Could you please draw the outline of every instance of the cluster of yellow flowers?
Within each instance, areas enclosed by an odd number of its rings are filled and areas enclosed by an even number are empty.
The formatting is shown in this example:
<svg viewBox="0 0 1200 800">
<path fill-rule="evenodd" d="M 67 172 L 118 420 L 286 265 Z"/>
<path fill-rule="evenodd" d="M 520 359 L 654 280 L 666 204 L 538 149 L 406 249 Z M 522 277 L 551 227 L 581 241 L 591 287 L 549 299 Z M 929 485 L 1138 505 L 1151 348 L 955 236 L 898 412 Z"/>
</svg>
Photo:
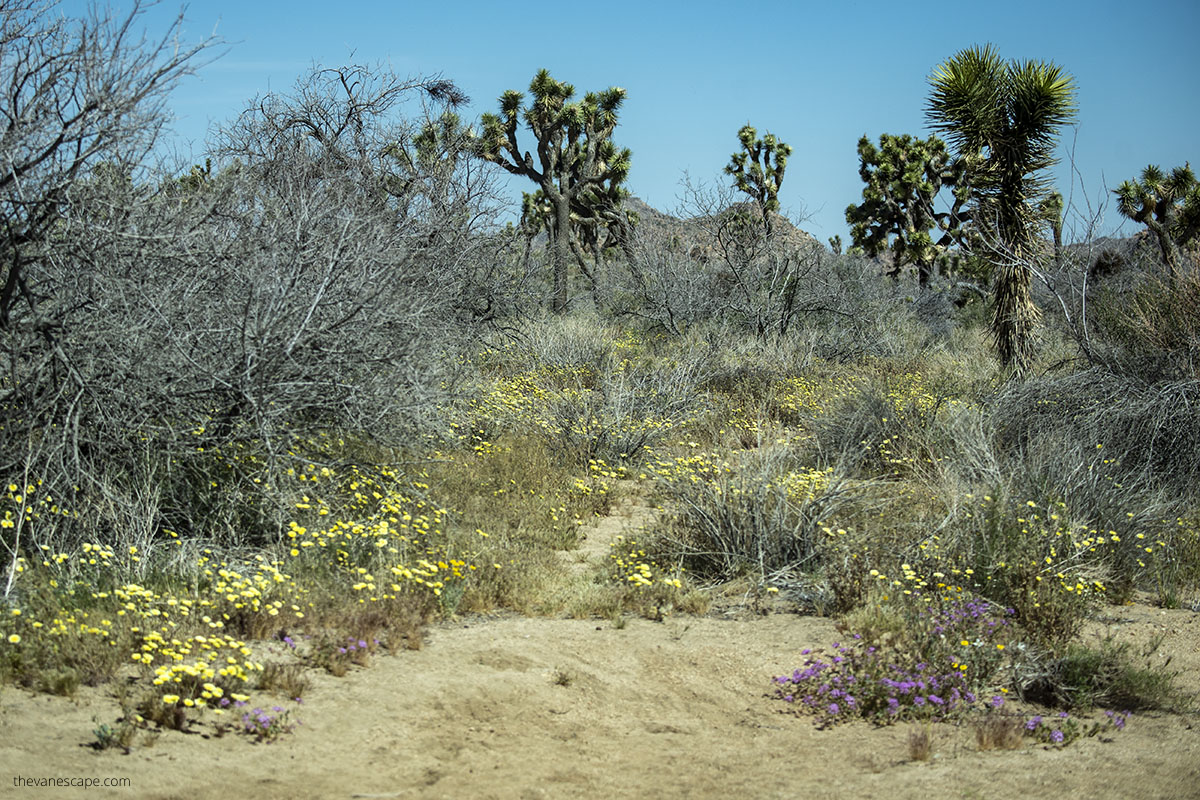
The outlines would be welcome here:
<svg viewBox="0 0 1200 800">
<path fill-rule="evenodd" d="M 774 388 L 774 402 L 780 420 L 789 425 L 796 425 L 805 420 L 823 415 L 837 405 L 861 392 L 865 384 L 865 378 L 857 375 L 836 375 L 821 379 L 803 376 L 790 377 L 779 381 Z"/>
<path fill-rule="evenodd" d="M 22 486 L 15 483 L 8 484 L 0 495 L 0 506 L 3 510 L 0 520 L 0 529 L 12 529 L 23 523 L 31 524 L 48 516 L 60 516 L 69 517 L 78 516 L 77 512 L 73 512 L 59 506 L 52 496 L 41 492 L 42 480 Z"/>
<path fill-rule="evenodd" d="M 406 486 L 401 476 L 386 468 L 373 475 L 353 466 L 341 482 L 342 496 L 350 498 L 346 508 L 337 514 L 323 498 L 304 496 L 297 507 L 329 522 L 321 527 L 311 529 L 292 520 L 286 533 L 288 553 L 293 559 L 315 560 L 338 569 L 352 592 L 360 594 L 359 602 L 375 602 L 393 599 L 409 585 L 422 587 L 439 596 L 449 581 L 460 579 L 477 567 L 448 553 L 443 529 L 449 510 L 432 505 L 414 493 L 428 490 L 428 485 L 416 481 Z M 341 477 L 327 467 L 316 472 L 332 481 Z"/>
<path fill-rule="evenodd" d="M 613 551 L 610 557 L 612 564 L 611 578 L 616 581 L 631 585 L 640 589 L 658 585 L 673 587 L 677 589 L 682 587 L 680 576 L 682 569 L 672 572 L 666 571 L 648 556 L 645 550 L 639 547 L 636 541 L 619 535 L 610 545 Z"/>
</svg>

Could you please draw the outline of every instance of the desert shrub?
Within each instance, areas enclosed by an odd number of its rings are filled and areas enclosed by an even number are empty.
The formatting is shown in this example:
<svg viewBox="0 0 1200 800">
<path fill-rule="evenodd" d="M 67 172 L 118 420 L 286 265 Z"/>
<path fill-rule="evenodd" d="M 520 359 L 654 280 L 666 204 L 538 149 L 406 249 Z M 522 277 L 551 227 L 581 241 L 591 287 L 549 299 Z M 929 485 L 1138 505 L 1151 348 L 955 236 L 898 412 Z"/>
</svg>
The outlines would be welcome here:
<svg viewBox="0 0 1200 800">
<path fill-rule="evenodd" d="M 566 317 L 544 318 L 536 317 L 528 321 L 510 335 L 506 331 L 500 344 L 500 348 L 490 360 L 494 366 L 508 374 L 540 370 L 550 375 L 573 373 L 590 376 L 598 375 L 610 368 L 613 361 L 618 359 L 617 332 L 594 318 L 579 313 Z"/>
<path fill-rule="evenodd" d="M 815 568 L 822 521 L 830 518 L 850 497 L 854 488 L 831 469 L 815 469 L 799 463 L 796 453 L 786 447 L 774 446 L 746 452 L 737 464 L 708 453 L 679 457 L 672 460 L 658 459 L 648 468 L 669 508 L 670 522 L 661 545 L 672 558 L 681 560 L 691 571 L 708 576 L 726 578 L 750 572 L 763 577 Z"/>
<path fill-rule="evenodd" d="M 988 689 L 1007 656 L 1003 653 L 1013 637 L 1008 613 L 985 601 L 965 595 L 950 596 L 930 592 L 921 596 L 903 595 L 890 601 L 889 612 L 904 623 L 873 629 L 868 637 L 853 630 L 850 626 L 864 618 L 862 612 L 838 625 L 848 638 L 827 651 L 802 651 L 807 657 L 802 667 L 776 679 L 775 696 L 803 712 L 814 714 L 823 726 L 851 719 L 864 718 L 883 724 L 909 719 L 945 720 L 971 710 L 983 690 Z"/>
<path fill-rule="evenodd" d="M 967 508 L 951 526 L 925 543 L 910 575 L 905 576 L 920 585 L 933 583 L 928 575 L 949 573 L 965 586 L 996 603 L 1013 610 L 1014 619 L 1031 641 L 1059 650 L 1077 636 L 1085 619 L 1106 596 L 1105 550 L 1120 543 L 1110 534 L 1073 521 L 1065 504 L 1039 505 L 1036 501 L 986 495 Z"/>
<path fill-rule="evenodd" d="M 921 373 L 907 372 L 898 374 L 868 375 L 860 378 L 834 397 L 827 412 L 816 418 L 813 427 L 817 446 L 824 462 L 838 465 L 860 476 L 900 478 L 919 476 L 927 479 L 936 471 L 938 463 L 958 449 L 955 429 L 947 427 L 946 419 L 967 414 L 961 400 L 938 387 L 930 387 Z"/>
<path fill-rule="evenodd" d="M 729 187 L 687 183 L 680 215 L 685 220 L 672 226 L 655 225 L 637 233 L 614 296 L 618 301 L 611 313 L 676 337 L 715 324 L 764 340 L 796 338 L 831 360 L 845 361 L 866 355 L 897 355 L 928 333 L 912 303 L 901 302 L 896 288 L 883 279 L 876 264 L 859 256 L 834 256 L 813 239 L 773 212 L 771 226 L 763 225 Z"/>
<path fill-rule="evenodd" d="M 1006 386 L 990 402 L 990 412 L 1004 450 L 1019 453 L 1037 442 L 1055 441 L 1055 448 L 1074 441 L 1093 447 L 1101 445 L 1108 472 L 1134 483 L 1164 485 L 1186 493 L 1200 481 L 1200 456 L 1194 448 L 1183 445 L 1200 438 L 1200 383 L 1191 380 L 1148 385 L 1096 370 L 1088 370 L 1061 377 L 1043 378 Z"/>
<path fill-rule="evenodd" d="M 1115 372 L 1146 382 L 1190 380 L 1200 379 L 1200 262 L 1193 253 L 1179 270 L 1167 270 L 1147 264 L 1133 287 L 1123 291 L 1110 287 L 1099 292 L 1091 313 L 1093 347 L 1096 359 Z"/>
<path fill-rule="evenodd" d="M 696 406 L 698 386 L 703 376 L 697 373 L 698 363 L 635 365 L 623 362 L 599 377 L 593 390 L 566 390 L 551 399 L 547 409 L 547 424 L 543 429 L 556 448 L 583 465 L 594 458 L 614 463 L 640 459 L 688 421 Z"/>
<path fill-rule="evenodd" d="M 1194 536 L 1188 523 L 1198 502 L 1195 486 L 1200 485 L 1200 454 L 1190 444 L 1200 439 L 1200 384 L 1189 382 L 1136 383 L 1096 369 L 1064 377 L 1039 379 L 1005 388 L 991 403 L 987 414 L 997 434 L 997 457 L 1013 494 L 1065 503 L 1074 518 L 1111 539 L 1102 556 L 1115 589 L 1141 587 L 1177 597 L 1196 574 Z"/>
<path fill-rule="evenodd" d="M 1033 658 L 1034 668 L 1028 663 L 1016 676 L 1024 697 L 1050 706 L 1071 709 L 1088 709 L 1097 707 L 1143 710 L 1176 707 L 1187 701 L 1176 682 L 1179 673 L 1170 669 L 1169 661 L 1152 665 L 1151 658 L 1161 643 L 1161 638 L 1137 653 L 1129 642 L 1116 642 L 1109 636 L 1094 645 L 1079 642 L 1073 643 L 1059 656 L 1040 662 Z"/>
<path fill-rule="evenodd" d="M 42 545 L 68 553 L 97 540 L 118 553 L 172 541 L 169 533 L 227 551 L 268 546 L 281 536 L 298 497 L 290 473 L 300 463 L 395 458 L 396 446 L 415 446 L 444 423 L 437 402 L 455 393 L 462 370 L 460 356 L 489 317 L 473 296 L 506 284 L 506 256 L 491 234 L 492 210 L 488 177 L 466 158 L 466 139 L 430 131 L 435 119 L 398 116 L 406 99 L 427 98 L 434 113 L 462 98 L 451 83 L 348 68 L 314 71 L 290 94 L 261 97 L 219 136 L 219 163 L 176 178 L 119 159 L 72 166 L 54 196 L 55 224 L 42 231 L 39 255 L 25 266 L 37 302 L 18 306 L 0 332 L 4 379 L 0 400 L 7 421 L 0 433 L 0 478 L 4 485 L 34 486 L 62 511 L 0 532 L 8 563 Z M 371 441 L 352 456 L 327 447 L 323 440 Z"/>
<path fill-rule="evenodd" d="M 616 332 L 598 327 L 594 322 L 576 320 L 564 323 L 560 332 L 549 324 L 533 326 L 536 336 L 504 346 L 503 352 L 487 352 L 487 373 L 457 411 L 455 427 L 477 438 L 493 439 L 506 432 L 534 433 L 543 437 L 558 458 L 585 468 L 594 460 L 616 463 L 640 461 L 649 450 L 685 426 L 701 403 L 709 361 L 703 349 L 677 347 L 659 355 L 648 353 L 635 336 L 616 337 Z"/>
</svg>

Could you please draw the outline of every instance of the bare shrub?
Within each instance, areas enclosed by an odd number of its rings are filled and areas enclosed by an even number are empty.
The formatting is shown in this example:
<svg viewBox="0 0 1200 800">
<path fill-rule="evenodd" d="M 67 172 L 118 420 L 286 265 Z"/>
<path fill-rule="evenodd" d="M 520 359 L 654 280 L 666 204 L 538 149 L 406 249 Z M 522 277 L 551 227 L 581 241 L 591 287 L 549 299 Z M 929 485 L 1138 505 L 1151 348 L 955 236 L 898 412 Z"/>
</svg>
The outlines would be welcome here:
<svg viewBox="0 0 1200 800">
<path fill-rule="evenodd" d="M 609 369 L 597 377 L 594 388 L 568 389 L 553 395 L 549 400 L 544 431 L 555 449 L 570 460 L 585 465 L 593 458 L 612 463 L 642 460 L 652 449 L 678 430 L 696 407 L 696 392 L 702 378 L 689 363 L 666 369 L 657 365 Z"/>
<path fill-rule="evenodd" d="M 54 3 L 14 2 L 0 5 L 0 63 L 8 89 L 0 100 L 0 275 L 0 405 L 5 419 L 0 434 L 0 474 L 6 483 L 37 487 L 39 498 L 52 496 L 56 506 L 71 498 L 72 487 L 85 482 L 79 474 L 80 459 L 68 457 L 86 448 L 80 422 L 98 407 L 89 389 L 115 376 L 104 374 L 107 366 L 86 354 L 74 324 L 79 319 L 99 321 L 87 297 L 75 294 L 76 287 L 97 280 L 74 264 L 66 268 L 62 247 L 69 236 L 72 195 L 82 181 L 107 174 L 107 182 L 122 191 L 153 146 L 165 118 L 165 96 L 213 48 L 214 39 L 187 46 L 178 41 L 183 17 L 176 18 L 159 39 L 139 38 L 135 29 L 146 7 L 137 1 L 123 17 L 96 8 L 78 20 L 58 13 Z M 5 530 L 2 539 L 9 565 L 2 593 L 11 593 L 17 556 L 67 527 L 62 516 L 39 515 L 37 530 L 26 526 Z M 83 376 L 97 362 L 101 373 L 96 383 Z M 112 218 L 122 213 L 116 202 L 103 211 Z M 121 330 L 100 326 L 104 338 Z"/>
<path fill-rule="evenodd" d="M 4 328 L 4 406 L 16 424 L 5 426 L 2 473 L 10 480 L 27 473 L 63 506 L 81 514 L 71 524 L 41 525 L 36 542 L 72 537 L 139 547 L 168 528 L 188 536 L 218 537 L 225 546 L 261 545 L 275 537 L 293 507 L 275 479 L 299 459 L 384 458 L 442 423 L 436 404 L 456 390 L 461 352 L 497 314 L 517 276 L 495 231 L 490 177 L 469 156 L 469 137 L 438 103 L 463 99 L 450 82 L 350 68 L 313 71 L 291 95 L 262 97 L 221 135 L 222 167 L 195 169 L 180 180 L 139 171 L 130 158 L 83 165 L 54 196 L 54 218 L 33 257 L 21 262 L 31 298 Z M 400 116 L 405 98 L 435 103 L 413 121 Z M 11 552 L 28 546 L 4 539 Z"/>
<path fill-rule="evenodd" d="M 1087 504 L 1076 503 L 1076 507 L 1087 505 L 1100 512 L 1107 496 L 1126 495 L 1120 505 L 1129 508 L 1144 504 L 1143 500 L 1134 501 L 1132 495 L 1155 491 L 1158 486 L 1189 496 L 1200 483 L 1200 453 L 1192 444 L 1200 439 L 1200 384 L 1190 381 L 1145 385 L 1094 369 L 1056 378 L 1044 378 L 1007 386 L 992 402 L 990 413 L 1005 451 L 1018 457 L 1023 453 L 1086 449 L 1097 450 L 1091 457 L 1080 457 L 1078 451 L 1055 459 L 1063 471 L 1050 479 L 1061 493 L 1088 497 Z M 1126 487 L 1116 487 L 1100 473 L 1116 477 Z M 1102 470 L 1086 468 L 1099 460 Z M 1070 493 L 1072 483 L 1079 489 Z M 1044 471 L 1034 469 L 1032 476 Z"/>
<path fill-rule="evenodd" d="M 649 328 L 662 330 L 677 336 L 705 321 L 720 316 L 719 299 L 715 293 L 716 271 L 693 258 L 688 241 L 690 233 L 684 223 L 669 229 L 637 229 L 631 244 L 624 281 L 615 281 L 613 305 L 615 313 L 642 321 Z"/>
<path fill-rule="evenodd" d="M 713 186 L 685 181 L 683 206 L 678 212 L 684 221 L 637 232 L 628 255 L 628 284 L 616 292 L 626 299 L 616 312 L 641 319 L 676 336 L 703 322 L 725 323 L 763 339 L 783 337 L 803 326 L 832 320 L 852 323 L 855 317 L 848 305 L 862 286 L 848 275 L 845 266 L 859 261 L 835 259 L 812 238 L 773 214 L 774 224 L 766 225 L 743 203 L 737 202 L 734 190 L 720 185 Z"/>
</svg>

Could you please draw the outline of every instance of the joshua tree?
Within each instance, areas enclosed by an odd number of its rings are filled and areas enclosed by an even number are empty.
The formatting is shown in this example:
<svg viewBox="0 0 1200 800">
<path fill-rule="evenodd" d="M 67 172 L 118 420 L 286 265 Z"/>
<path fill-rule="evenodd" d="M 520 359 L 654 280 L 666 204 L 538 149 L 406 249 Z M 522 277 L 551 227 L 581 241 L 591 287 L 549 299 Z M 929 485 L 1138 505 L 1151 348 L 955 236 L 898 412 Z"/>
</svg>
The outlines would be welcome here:
<svg viewBox="0 0 1200 800">
<path fill-rule="evenodd" d="M 1046 185 L 1041 173 L 1056 162 L 1054 151 L 1057 129 L 1071 121 L 1076 111 L 1074 78 L 1053 63 L 1037 61 L 1003 61 L 991 46 L 966 48 L 936 68 L 930 78 L 932 92 L 927 105 L 927 117 L 933 128 L 946 136 L 961 157 L 969 159 L 968 176 L 975 201 L 973 221 L 996 256 L 992 329 L 1002 364 L 1028 367 L 1032 332 L 1039 314 L 1031 298 L 1031 259 L 1036 258 L 1037 211 L 1030 205 L 1045 193 Z"/>
<path fill-rule="evenodd" d="M 739 129 L 738 136 L 744 150 L 732 155 L 730 164 L 725 167 L 724 172 L 733 177 L 737 189 L 749 195 L 755 202 L 761 214 L 765 232 L 770 233 L 772 227 L 771 214 L 779 211 L 778 194 L 783 181 L 788 159 L 793 149 L 770 133 L 759 139 L 755 128 L 748 124 Z"/>
<path fill-rule="evenodd" d="M 554 288 L 552 306 L 557 313 L 565 311 L 568 301 L 568 267 L 571 251 L 571 209 L 585 204 L 598 194 L 606 194 L 625 180 L 630 167 L 631 154 L 628 149 L 617 150 L 610 137 L 617 123 L 617 113 L 626 95 L 625 89 L 613 87 L 598 93 L 588 93 L 581 101 L 569 102 L 575 91 L 573 85 L 554 80 L 546 69 L 537 73 L 530 85 L 532 102 L 523 114 L 525 124 L 536 139 L 537 164 L 529 151 L 522 152 L 518 143 L 517 132 L 524 95 L 514 90 L 506 91 L 499 99 L 500 113 L 482 115 L 483 134 L 479 149 L 483 157 L 498 164 L 511 173 L 527 177 L 537 183 L 552 212 L 548 228 Z"/>
<path fill-rule="evenodd" d="M 1063 245 L 1062 240 L 1064 200 L 1060 192 L 1055 191 L 1045 196 L 1038 204 L 1037 209 L 1044 221 L 1050 226 L 1053 237 L 1055 265 L 1057 266 L 1062 264 Z"/>
<path fill-rule="evenodd" d="M 1123 216 L 1146 225 L 1156 238 L 1165 262 L 1174 274 L 1179 268 L 1179 251 L 1189 245 L 1200 232 L 1200 186 L 1189 164 L 1175 168 L 1168 176 L 1158 166 L 1150 165 L 1142 173 L 1141 180 L 1125 181 L 1115 192 L 1118 198 L 1118 209 Z"/>
<path fill-rule="evenodd" d="M 970 187 L 963 181 L 966 160 L 952 161 L 944 142 L 935 135 L 923 141 L 909 135 L 897 136 L 882 134 L 877 148 L 866 135 L 859 140 L 860 175 L 865 184 L 862 204 L 848 206 L 845 216 L 850 225 L 854 245 L 873 257 L 890 248 L 894 258 L 894 276 L 906 264 L 916 264 L 921 285 L 925 286 L 931 276 L 936 259 L 960 236 Z M 935 212 L 934 202 L 944 187 L 954 187 L 954 202 L 950 211 Z M 943 233 L 935 244 L 928 231 L 935 226 Z"/>
<path fill-rule="evenodd" d="M 579 268 L 595 288 L 598 277 L 588 262 L 589 257 L 598 269 L 602 266 L 605 251 L 616 245 L 629 255 L 632 242 L 632 232 L 638 221 L 638 215 L 621 207 L 628 195 L 628 191 L 617 185 L 611 185 L 580 196 L 570 207 L 570 249 Z M 554 219 L 554 208 L 540 189 L 532 193 L 523 193 L 520 227 L 525 240 L 523 263 L 527 263 L 533 240 L 544 230 L 549 235 Z"/>
</svg>

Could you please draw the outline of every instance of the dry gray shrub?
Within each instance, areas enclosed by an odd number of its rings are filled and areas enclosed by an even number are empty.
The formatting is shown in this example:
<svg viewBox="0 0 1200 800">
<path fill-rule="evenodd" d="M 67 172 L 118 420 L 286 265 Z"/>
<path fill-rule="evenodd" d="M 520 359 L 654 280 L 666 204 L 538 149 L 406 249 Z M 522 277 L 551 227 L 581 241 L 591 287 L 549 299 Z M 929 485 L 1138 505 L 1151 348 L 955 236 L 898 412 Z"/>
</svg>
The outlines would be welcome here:
<svg viewBox="0 0 1200 800">
<path fill-rule="evenodd" d="M 218 165 L 177 178 L 139 166 L 161 119 L 161 96 L 200 49 L 177 52 L 166 43 L 150 56 L 134 54 L 119 27 L 102 21 L 91 39 L 66 27 L 56 40 L 80 86 L 109 86 L 111 115 L 50 147 L 50 158 L 22 169 L 13 162 L 42 141 L 15 142 L 9 160 L 3 210 L 9 223 L 7 280 L 15 287 L 3 308 L 2 449 L 5 481 L 28 475 L 81 517 L 73 526 L 40 527 L 38 542 L 79 538 L 135 544 L 168 528 L 186 535 L 222 536 L 230 546 L 259 543 L 282 525 L 290 504 L 274 478 L 300 458 L 339 459 L 337 442 L 371 441 L 372 457 L 414 442 L 440 420 L 436 405 L 456 388 L 461 353 L 494 321 L 521 281 L 496 230 L 492 173 L 470 157 L 469 137 L 447 112 L 464 98 L 451 83 L 437 78 L 407 79 L 357 66 L 313 71 L 291 94 L 260 97 L 220 135 Z M 17 70 L 35 62 L 44 40 L 12 35 L 13 12 L 5 8 L 6 66 Z M 79 93 L 36 96 L 38 125 L 10 128 L 9 136 L 71 116 Z M 403 113 L 415 101 L 422 101 L 414 118 Z M 12 552 L 28 544 L 4 541 Z"/>
</svg>

